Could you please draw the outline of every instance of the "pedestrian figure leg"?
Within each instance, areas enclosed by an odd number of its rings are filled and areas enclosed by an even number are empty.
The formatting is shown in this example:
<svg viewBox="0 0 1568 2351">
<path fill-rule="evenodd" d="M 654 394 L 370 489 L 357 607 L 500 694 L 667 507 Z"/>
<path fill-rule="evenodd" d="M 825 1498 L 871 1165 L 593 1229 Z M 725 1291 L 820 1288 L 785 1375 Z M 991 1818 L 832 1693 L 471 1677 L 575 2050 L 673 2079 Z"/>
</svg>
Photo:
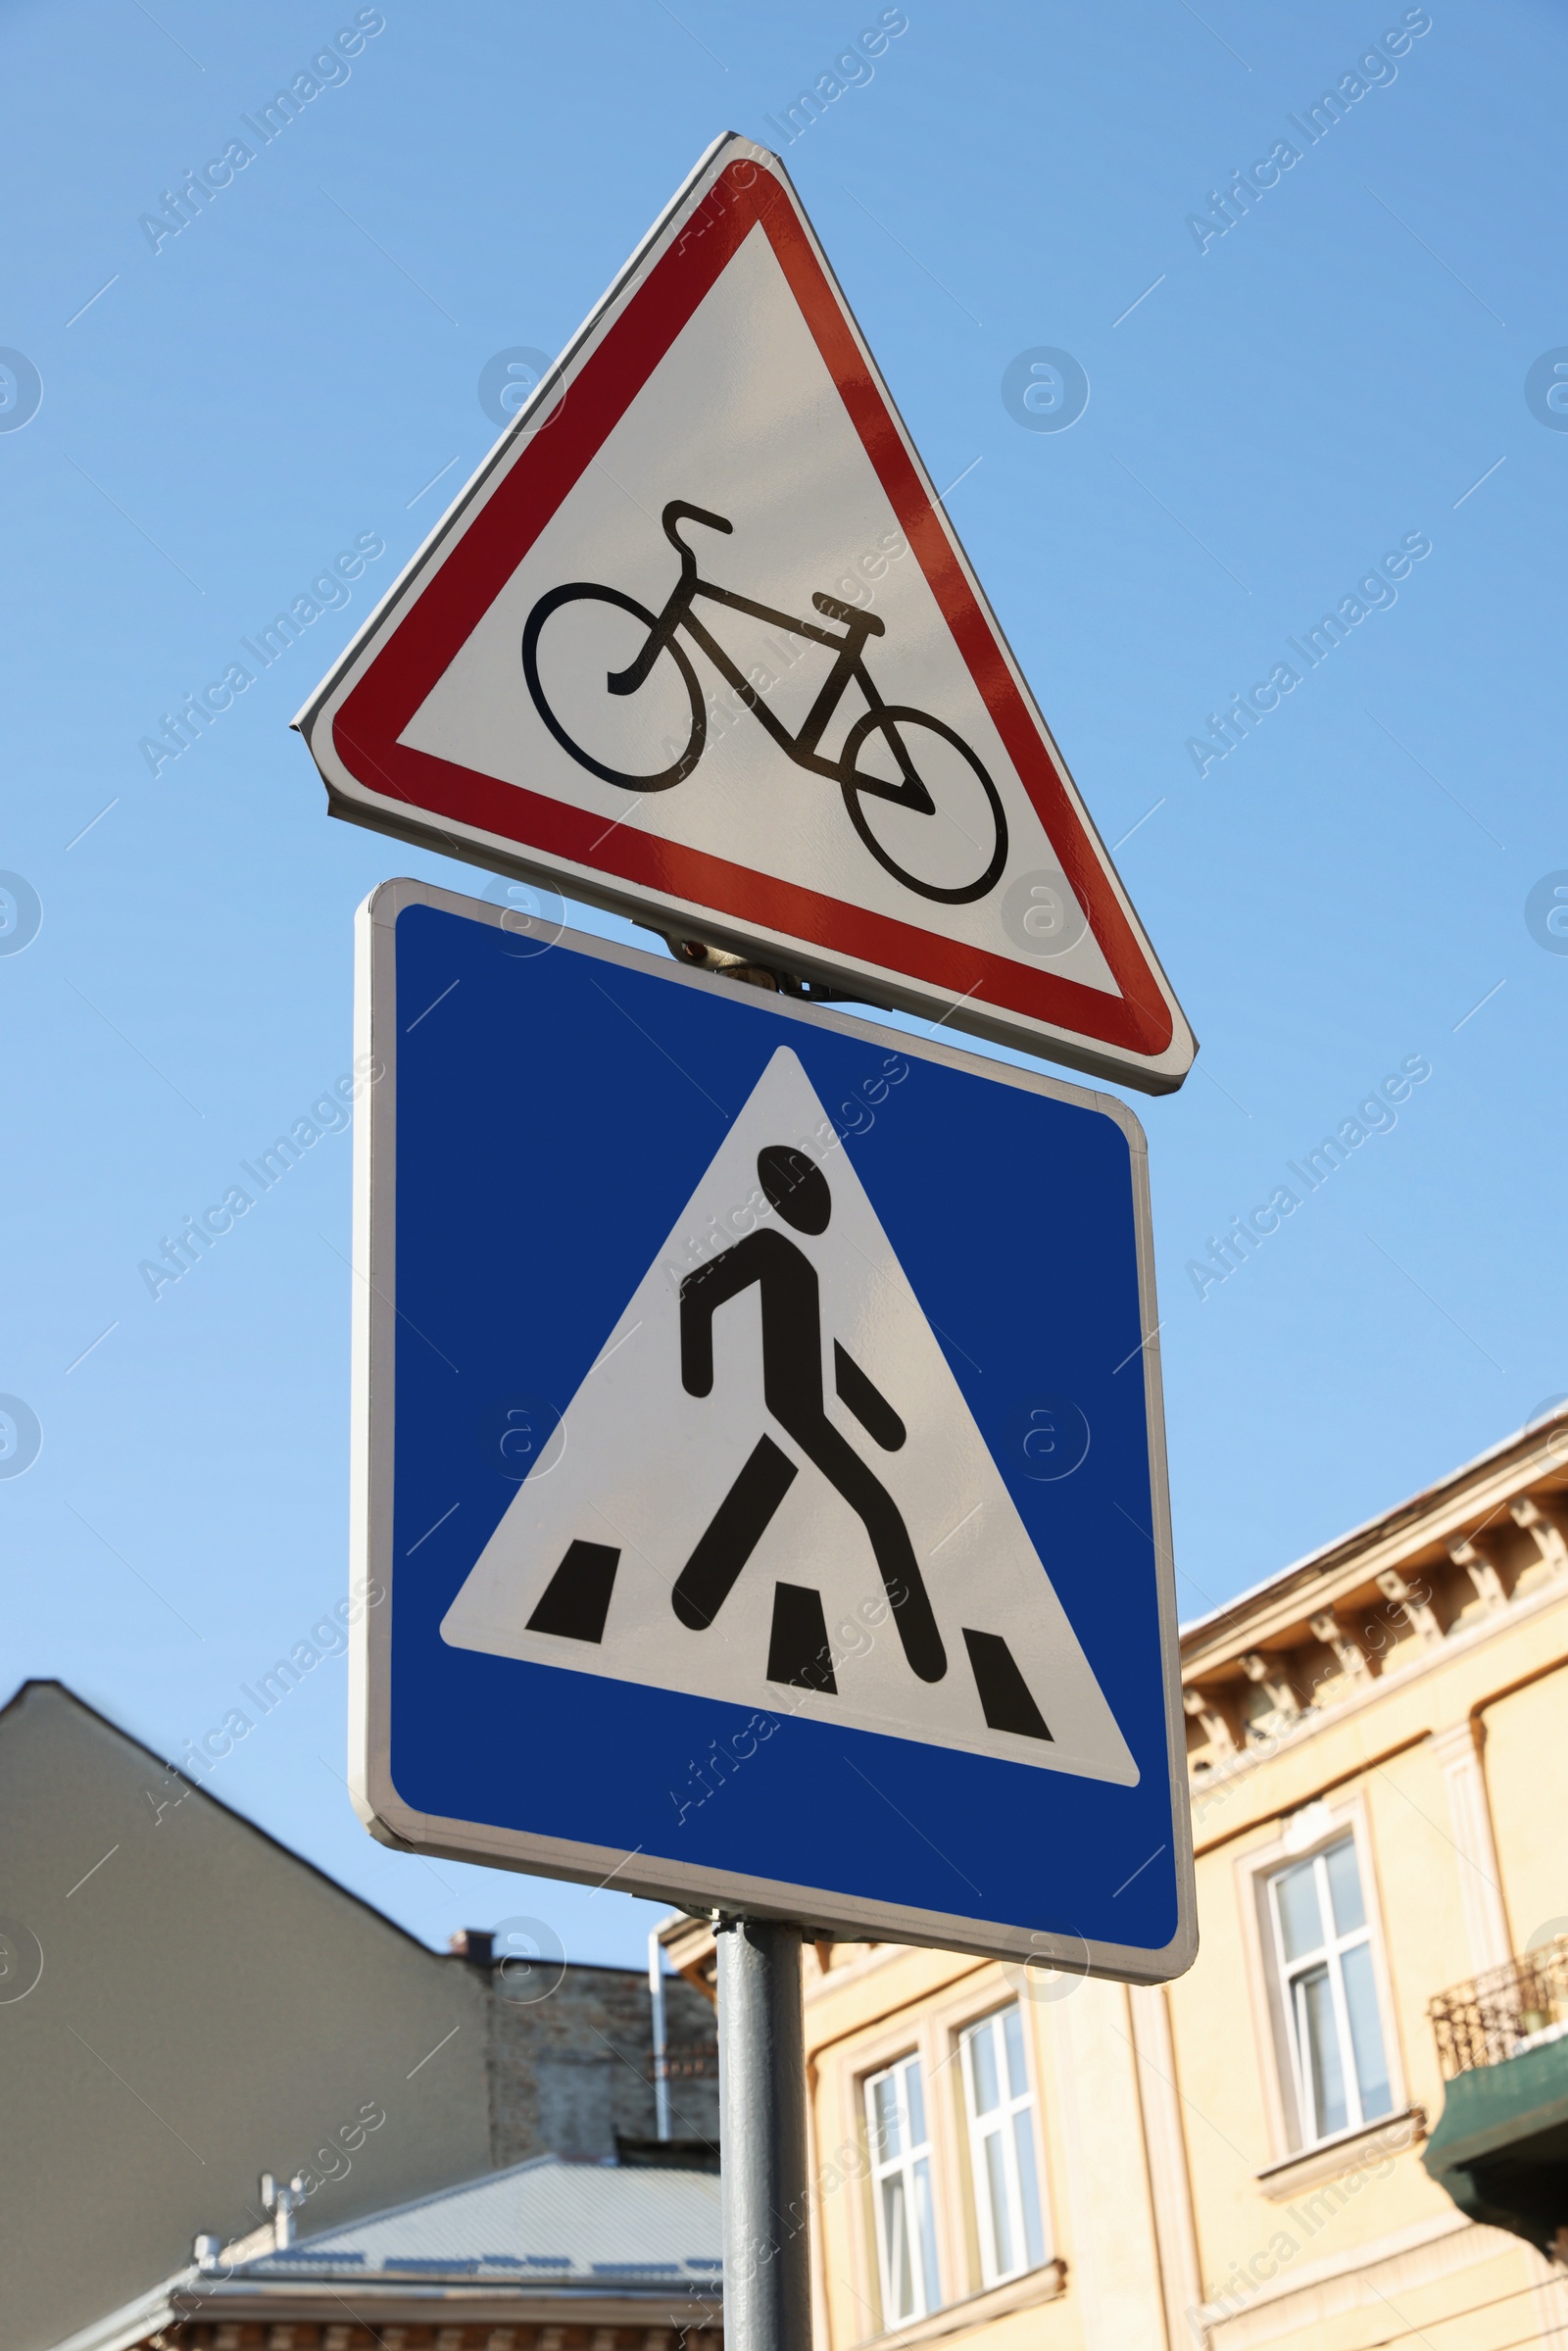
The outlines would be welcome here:
<svg viewBox="0 0 1568 2351">
<path fill-rule="evenodd" d="M 795 1478 L 797 1469 L 765 1434 L 757 1445 L 692 1553 L 673 1590 L 672 1604 L 678 1619 L 692 1630 L 709 1629 Z"/>
<path fill-rule="evenodd" d="M 860 1519 L 869 1538 L 908 1665 L 921 1680 L 938 1683 L 948 1670 L 945 1648 L 901 1512 L 875 1474 L 826 1417 L 792 1417 L 782 1423 L 791 1437 Z"/>
</svg>

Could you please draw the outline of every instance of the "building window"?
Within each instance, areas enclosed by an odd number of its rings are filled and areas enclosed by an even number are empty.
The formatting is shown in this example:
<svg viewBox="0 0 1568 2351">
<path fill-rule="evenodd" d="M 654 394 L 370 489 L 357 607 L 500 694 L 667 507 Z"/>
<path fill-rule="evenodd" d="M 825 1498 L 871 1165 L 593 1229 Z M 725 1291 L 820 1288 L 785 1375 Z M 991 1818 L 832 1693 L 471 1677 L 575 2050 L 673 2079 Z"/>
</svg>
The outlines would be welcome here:
<svg viewBox="0 0 1568 2351">
<path fill-rule="evenodd" d="M 912 2055 L 865 2082 L 865 2094 L 884 2319 L 887 2327 L 926 2315 L 941 2306 L 931 2171 L 932 2161 L 920 2062 Z"/>
<path fill-rule="evenodd" d="M 1392 2111 L 1391 2087 L 1376 1988 L 1371 1939 L 1353 1836 L 1348 1835 L 1269 1879 L 1268 1895 L 1288 2041 L 1303 2138 L 1307 2144 L 1362 2126 Z"/>
<path fill-rule="evenodd" d="M 969 2148 L 984 2284 L 991 2286 L 1042 2265 L 1045 2256 L 1036 2151 L 1034 2104 L 1028 2082 L 1021 2014 L 1015 2004 L 966 2030 L 960 2043 Z"/>
</svg>

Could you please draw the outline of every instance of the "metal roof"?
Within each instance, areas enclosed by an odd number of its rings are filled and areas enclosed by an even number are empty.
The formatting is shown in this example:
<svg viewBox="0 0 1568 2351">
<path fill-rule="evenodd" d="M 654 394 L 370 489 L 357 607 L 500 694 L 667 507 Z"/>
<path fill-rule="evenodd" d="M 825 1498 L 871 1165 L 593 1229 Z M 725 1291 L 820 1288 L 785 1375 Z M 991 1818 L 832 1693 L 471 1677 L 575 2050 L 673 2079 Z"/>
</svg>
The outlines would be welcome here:
<svg viewBox="0 0 1568 2351">
<path fill-rule="evenodd" d="M 258 2282 L 346 2275 L 361 2280 L 464 2278 L 485 2282 L 623 2285 L 669 2280 L 717 2282 L 721 2269 L 719 2180 L 710 2172 L 574 2161 L 544 2156 L 413 2202 L 348 2223 L 234 2265 L 233 2277 Z"/>
<path fill-rule="evenodd" d="M 651 2307 L 677 2308 L 675 2324 L 702 2330 L 716 2323 L 722 2283 L 719 2180 L 712 2172 L 562 2160 L 548 2155 L 299 2239 L 292 2246 L 252 2250 L 258 2232 L 227 2247 L 215 2261 L 189 2267 L 55 2346 L 55 2351 L 129 2351 L 172 2321 L 315 2316 L 318 2302 L 335 2316 L 344 2284 L 380 2315 L 430 2323 L 434 2315 L 495 2324 L 520 2316 L 584 2325 L 644 2325 Z"/>
</svg>

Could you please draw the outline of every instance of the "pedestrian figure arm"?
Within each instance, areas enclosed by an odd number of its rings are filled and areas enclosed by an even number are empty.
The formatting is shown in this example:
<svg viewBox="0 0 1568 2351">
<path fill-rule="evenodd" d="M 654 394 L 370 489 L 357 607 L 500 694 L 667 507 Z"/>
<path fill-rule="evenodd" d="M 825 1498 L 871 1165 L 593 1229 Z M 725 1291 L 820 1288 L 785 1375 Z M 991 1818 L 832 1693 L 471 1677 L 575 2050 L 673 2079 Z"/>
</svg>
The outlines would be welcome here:
<svg viewBox="0 0 1568 2351">
<path fill-rule="evenodd" d="M 710 1395 L 713 1383 L 712 1319 L 718 1307 L 759 1278 L 759 1270 L 752 1262 L 747 1241 L 739 1242 L 686 1276 L 680 1290 L 681 1374 L 685 1392 L 700 1398 Z"/>
<path fill-rule="evenodd" d="M 906 1430 L 901 1418 L 841 1344 L 834 1341 L 835 1384 L 838 1396 L 879 1446 L 890 1451 L 899 1449 L 906 1442 Z"/>
</svg>

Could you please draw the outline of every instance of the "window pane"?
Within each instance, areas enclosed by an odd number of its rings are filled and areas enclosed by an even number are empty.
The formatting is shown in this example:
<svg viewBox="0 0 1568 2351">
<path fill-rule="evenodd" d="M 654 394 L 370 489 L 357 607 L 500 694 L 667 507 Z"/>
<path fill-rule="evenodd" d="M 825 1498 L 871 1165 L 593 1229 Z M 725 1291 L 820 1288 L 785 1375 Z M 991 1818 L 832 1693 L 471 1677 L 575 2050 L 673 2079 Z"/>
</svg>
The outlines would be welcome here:
<svg viewBox="0 0 1568 2351">
<path fill-rule="evenodd" d="M 932 2197 L 929 2161 L 922 2158 L 914 2167 L 915 2195 L 918 2220 L 920 2268 L 923 2286 L 925 2311 L 929 2313 L 941 2307 L 941 2297 L 937 2268 L 936 2235 Z"/>
<path fill-rule="evenodd" d="M 971 2063 L 971 2074 L 974 2110 L 977 2115 L 988 2114 L 998 2105 L 1000 2095 L 993 2023 L 989 2020 L 968 2034 Z"/>
<path fill-rule="evenodd" d="M 1002 2131 L 998 2130 L 987 2134 L 983 2142 L 992 2228 L 992 2255 L 994 2271 L 999 2278 L 1007 2275 L 1015 2266 L 1007 2205 L 1004 2147 Z"/>
<path fill-rule="evenodd" d="M 1298 2026 L 1317 2135 L 1326 2136 L 1347 2127 L 1348 2116 L 1344 2077 L 1327 1967 L 1318 1967 L 1298 1980 L 1296 1987 Z"/>
<path fill-rule="evenodd" d="M 1023 2110 L 1013 2116 L 1014 2143 L 1026 2246 L 1027 2266 L 1032 2269 L 1040 2266 L 1044 2259 L 1043 2240 L 1031 2110 Z"/>
<path fill-rule="evenodd" d="M 910 2060 L 902 2070 L 907 2110 L 911 2148 L 923 2144 L 927 2137 L 923 2102 L 923 2092 L 920 2067 L 917 2060 Z"/>
<path fill-rule="evenodd" d="M 1003 2013 L 1002 2022 L 1005 2045 L 1008 2081 L 1011 2095 L 1017 2097 L 1026 2094 L 1028 2089 L 1020 2010 L 1015 2005 Z"/>
<path fill-rule="evenodd" d="M 1328 1849 L 1324 1856 L 1331 1889 L 1332 1904 L 1338 1933 L 1343 1936 L 1365 1925 L 1365 1913 L 1353 1839 L 1348 1837 Z"/>
<path fill-rule="evenodd" d="M 901 2150 L 895 2079 L 890 2075 L 877 2080 L 872 2086 L 875 2105 L 876 2154 L 882 2160 L 897 2156 Z"/>
<path fill-rule="evenodd" d="M 1342 1968 L 1356 2075 L 1365 2118 L 1369 2121 L 1390 2111 L 1392 2100 L 1378 2011 L 1370 1946 L 1363 1943 L 1343 1955 Z"/>
<path fill-rule="evenodd" d="M 913 2315 L 913 2291 L 907 2229 L 907 2217 L 902 2173 L 882 2182 L 884 2240 L 889 2296 L 893 2306 L 888 2315 L 892 2320 L 901 2321 Z"/>
<path fill-rule="evenodd" d="M 1282 1874 L 1275 1883 L 1282 1935 L 1287 1957 L 1293 1959 L 1322 1946 L 1324 1939 L 1314 1875 L 1314 1862 L 1308 1860 Z"/>
</svg>

